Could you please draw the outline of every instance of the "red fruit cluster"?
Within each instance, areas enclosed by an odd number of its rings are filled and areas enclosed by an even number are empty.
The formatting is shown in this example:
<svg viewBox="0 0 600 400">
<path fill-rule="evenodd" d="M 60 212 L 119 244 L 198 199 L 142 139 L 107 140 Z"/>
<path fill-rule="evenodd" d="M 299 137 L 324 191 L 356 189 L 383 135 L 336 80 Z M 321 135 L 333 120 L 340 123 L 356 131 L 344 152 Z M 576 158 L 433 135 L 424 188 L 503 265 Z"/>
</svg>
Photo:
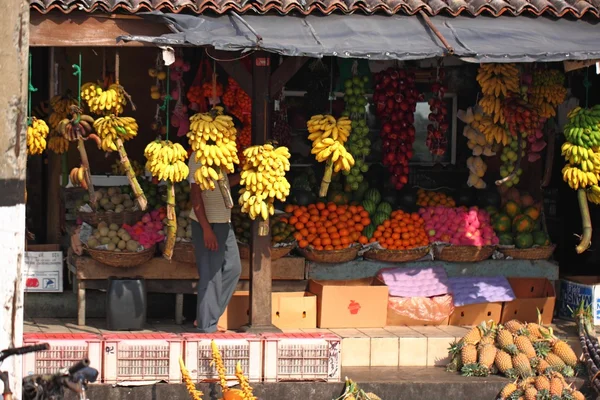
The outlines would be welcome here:
<svg viewBox="0 0 600 400">
<path fill-rule="evenodd" d="M 541 158 L 540 154 L 541 150 L 545 148 L 546 144 L 544 139 L 543 128 L 547 118 L 542 117 L 535 106 L 519 98 L 510 98 L 506 100 L 504 107 L 504 113 L 507 126 L 513 137 L 521 137 L 527 139 L 527 156 L 529 162 L 533 162 Z"/>
<path fill-rule="evenodd" d="M 444 100 L 446 89 L 443 84 L 445 74 L 443 69 L 439 69 L 436 82 L 432 86 L 433 97 L 428 102 L 431 111 L 428 118 L 431 123 L 427 126 L 428 132 L 426 140 L 426 144 L 431 154 L 438 156 L 444 155 L 447 149 L 448 141 L 446 136 L 449 126 L 447 119 L 448 110 Z"/>
<path fill-rule="evenodd" d="M 196 85 L 190 87 L 187 93 L 187 98 L 190 103 L 194 103 L 199 104 L 204 100 L 203 95 L 203 91 L 201 87 Z"/>
<path fill-rule="evenodd" d="M 251 120 L 252 104 L 250 96 L 243 90 L 233 78 L 229 77 L 227 88 L 223 96 L 223 102 L 227 107 L 229 112 L 239 119 L 243 125 L 243 127 L 238 133 L 237 140 L 238 156 L 242 164 L 243 162 L 243 158 L 242 151 L 251 145 Z"/>
<path fill-rule="evenodd" d="M 274 111 L 272 115 L 273 121 L 273 125 L 272 136 L 273 140 L 277 142 L 280 146 L 284 146 L 289 147 L 291 140 L 291 128 L 288 122 L 287 113 L 287 106 L 285 103 L 284 97 L 281 91 L 277 99 L 279 107 L 278 110 Z"/>
<path fill-rule="evenodd" d="M 413 155 L 413 144 L 415 139 L 414 116 L 417 102 L 423 100 L 423 95 L 418 92 L 415 85 L 415 75 L 407 71 L 394 68 L 390 68 L 375 75 L 375 90 L 373 96 L 377 115 L 383 124 L 380 134 L 383 141 L 382 147 L 383 151 L 383 163 L 391 173 L 391 182 L 398 190 L 408 183 L 409 167 L 409 161 Z"/>
<path fill-rule="evenodd" d="M 206 98 L 212 98 L 213 96 L 213 86 L 212 82 L 208 82 L 203 83 L 202 86 L 202 95 Z M 223 94 L 223 88 L 222 84 L 218 83 L 215 86 L 215 96 L 220 98 Z"/>
</svg>

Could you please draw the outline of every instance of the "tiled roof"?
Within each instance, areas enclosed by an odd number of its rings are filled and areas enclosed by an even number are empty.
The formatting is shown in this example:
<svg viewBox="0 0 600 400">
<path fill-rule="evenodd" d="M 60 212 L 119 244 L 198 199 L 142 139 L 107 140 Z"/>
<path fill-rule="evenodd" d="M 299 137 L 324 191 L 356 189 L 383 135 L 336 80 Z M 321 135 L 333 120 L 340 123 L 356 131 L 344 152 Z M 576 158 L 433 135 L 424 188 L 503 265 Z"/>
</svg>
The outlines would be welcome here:
<svg viewBox="0 0 600 400">
<path fill-rule="evenodd" d="M 282 14 L 329 14 L 333 13 L 396 14 L 413 15 L 422 10 L 429 15 L 443 14 L 453 16 L 464 15 L 468 16 L 489 15 L 496 17 L 521 15 L 536 16 L 572 17 L 579 18 L 586 16 L 594 18 L 600 18 L 600 0 L 30 0 L 32 9 L 45 13 L 55 9 L 68 13 L 72 11 L 96 12 L 123 12 L 132 13 L 156 10 L 175 13 L 183 12 L 192 13 L 214 12 L 221 14 L 231 10 L 240 13 L 257 13 L 262 14 L 270 12 Z"/>
</svg>

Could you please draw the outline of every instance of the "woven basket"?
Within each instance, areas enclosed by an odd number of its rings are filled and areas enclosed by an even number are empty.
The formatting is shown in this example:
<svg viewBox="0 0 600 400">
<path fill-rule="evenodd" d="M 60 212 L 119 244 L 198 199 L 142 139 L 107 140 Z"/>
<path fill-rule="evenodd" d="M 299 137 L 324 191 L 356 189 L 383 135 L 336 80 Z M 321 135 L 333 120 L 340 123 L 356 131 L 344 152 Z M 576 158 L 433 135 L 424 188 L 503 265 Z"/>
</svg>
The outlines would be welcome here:
<svg viewBox="0 0 600 400">
<path fill-rule="evenodd" d="M 514 259 L 533 260 L 547 260 L 551 258 L 554 251 L 557 245 L 550 245 L 548 246 L 543 246 L 535 247 L 527 249 L 507 248 L 498 250 L 506 256 Z"/>
<path fill-rule="evenodd" d="M 485 246 L 481 247 L 475 246 L 434 246 L 434 253 L 435 259 L 450 262 L 476 262 L 485 260 L 491 257 L 494 250 L 494 246 Z"/>
<path fill-rule="evenodd" d="M 366 259 L 378 261 L 396 263 L 416 261 L 426 256 L 430 250 L 429 246 L 423 247 L 407 250 L 398 250 L 376 249 L 370 250 L 362 255 Z"/>
<path fill-rule="evenodd" d="M 296 243 L 293 243 L 285 246 L 275 247 L 271 247 L 271 261 L 274 261 L 286 256 L 296 247 Z M 238 246 L 241 259 L 250 259 L 250 249 L 249 245 L 240 243 L 238 241 Z"/>
<path fill-rule="evenodd" d="M 143 217 L 144 213 L 143 211 L 127 211 L 122 213 L 108 212 L 77 212 L 77 217 L 91 226 L 97 226 L 98 223 L 103 222 L 110 224 L 114 223 L 120 226 L 124 224 L 133 225 Z"/>
<path fill-rule="evenodd" d="M 156 250 L 156 245 L 139 252 L 116 252 L 105 250 L 89 249 L 88 247 L 86 250 L 94 260 L 109 266 L 123 268 L 134 267 L 145 263 L 153 258 Z"/>
<path fill-rule="evenodd" d="M 299 250 L 303 257 L 310 261 L 320 263 L 343 263 L 351 261 L 357 258 L 360 246 L 355 245 L 345 249 L 339 250 L 315 250 L 310 248 L 300 249 Z"/>
<path fill-rule="evenodd" d="M 194 247 L 192 242 L 185 242 L 181 241 L 175 243 L 172 256 L 172 261 L 184 263 L 190 263 L 195 264 L 196 260 Z M 164 241 L 159 244 L 159 249 L 161 253 L 164 253 L 165 243 Z"/>
</svg>

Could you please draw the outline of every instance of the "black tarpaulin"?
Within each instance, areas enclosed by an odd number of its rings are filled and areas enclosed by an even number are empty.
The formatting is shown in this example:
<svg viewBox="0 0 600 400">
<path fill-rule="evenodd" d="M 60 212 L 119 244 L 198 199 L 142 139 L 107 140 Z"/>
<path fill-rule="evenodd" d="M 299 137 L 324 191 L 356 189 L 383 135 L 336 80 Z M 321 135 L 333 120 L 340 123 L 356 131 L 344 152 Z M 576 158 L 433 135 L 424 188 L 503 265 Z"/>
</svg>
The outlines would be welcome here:
<svg viewBox="0 0 600 400">
<path fill-rule="evenodd" d="M 409 60 L 437 57 L 448 54 L 448 50 L 425 22 L 419 16 L 347 15 L 309 16 L 302 17 L 271 15 L 225 15 L 213 17 L 201 15 L 165 14 L 155 12 L 141 14 L 147 19 L 170 25 L 174 32 L 157 37 L 133 36 L 121 37 L 120 40 L 133 41 L 175 46 L 179 45 L 210 46 L 219 50 L 234 51 L 260 49 L 288 56 L 306 56 L 313 57 L 334 56 L 351 58 Z M 561 19 L 518 17 L 449 17 L 435 16 L 431 21 L 453 48 L 455 55 L 472 62 L 541 62 L 595 59 L 600 58 L 600 27 L 597 22 Z"/>
</svg>

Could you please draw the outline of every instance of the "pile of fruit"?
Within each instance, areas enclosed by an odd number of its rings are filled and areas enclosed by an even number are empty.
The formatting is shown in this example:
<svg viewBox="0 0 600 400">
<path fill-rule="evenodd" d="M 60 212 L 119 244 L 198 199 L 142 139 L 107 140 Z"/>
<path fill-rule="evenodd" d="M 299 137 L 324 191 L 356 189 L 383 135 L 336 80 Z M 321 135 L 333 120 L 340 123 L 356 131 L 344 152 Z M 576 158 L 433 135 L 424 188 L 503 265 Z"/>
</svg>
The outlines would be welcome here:
<svg viewBox="0 0 600 400">
<path fill-rule="evenodd" d="M 473 207 L 469 208 L 463 207 L 456 208 L 440 206 L 428 207 L 419 209 L 419 214 L 425 222 L 425 230 L 429 238 L 430 243 L 434 243 L 439 242 L 462 246 L 489 246 L 498 244 L 498 239 L 492 227 L 490 216 L 487 211 Z"/>
<path fill-rule="evenodd" d="M 364 194 L 362 204 L 362 206 L 366 212 L 368 212 L 373 224 L 367 227 L 363 233 L 368 239 L 372 239 L 376 227 L 383 224 L 386 220 L 390 219 L 393 209 L 391 204 L 382 200 L 382 194 L 376 189 L 372 188 L 367 190 Z"/>
<path fill-rule="evenodd" d="M 518 184 L 523 171 L 520 162 L 526 151 L 525 149 L 519 149 L 519 138 L 514 139 L 509 136 L 507 140 L 507 144 L 503 146 L 500 158 L 501 162 L 503 163 L 500 168 L 500 175 L 503 180 L 503 185 L 509 188 Z M 519 157 L 519 150 L 521 154 Z"/>
<path fill-rule="evenodd" d="M 518 249 L 526 249 L 535 246 L 545 246 L 550 245 L 550 240 L 548 235 L 543 230 L 540 209 L 534 202 L 533 198 L 529 195 L 525 194 L 512 200 L 507 201 L 500 212 L 496 212 L 490 209 L 492 213 L 492 223 L 495 231 L 498 236 L 500 245 L 507 246 L 515 245 Z"/>
<path fill-rule="evenodd" d="M 498 400 L 525 398 L 525 399 L 584 399 L 583 395 L 566 384 L 565 377 L 572 377 L 579 361 L 574 352 L 568 344 L 555 336 L 550 328 L 544 326 L 540 323 L 523 323 L 516 320 L 512 320 L 503 325 L 496 325 L 493 321 L 485 322 L 473 328 L 460 340 L 451 344 L 450 351 L 451 362 L 446 369 L 451 372 L 459 371 L 466 376 L 485 376 L 498 373 L 516 381 L 507 384 L 499 395 Z"/>
<path fill-rule="evenodd" d="M 546 144 L 544 140 L 543 127 L 547 119 L 542 117 L 537 108 L 519 97 L 506 100 L 504 110 L 507 127 L 513 138 L 517 140 L 523 138 L 527 140 L 527 144 L 526 148 L 528 161 L 533 162 L 541 158 L 539 153 L 545 148 Z"/>
<path fill-rule="evenodd" d="M 124 193 L 121 187 L 109 187 L 107 188 L 98 188 L 95 192 L 99 211 L 115 212 L 118 213 L 136 210 L 136 205 L 129 193 Z"/>
<path fill-rule="evenodd" d="M 132 226 L 125 224 L 122 227 L 130 234 L 133 239 L 138 241 L 144 248 L 148 248 L 158 243 L 162 242 L 165 238 L 163 221 L 167 216 L 166 208 L 162 207 L 145 214 L 142 219 Z"/>
<path fill-rule="evenodd" d="M 154 209 L 159 207 L 163 204 L 166 199 L 166 195 L 163 199 L 159 193 L 161 188 L 167 188 L 164 186 L 158 186 L 158 181 L 156 180 L 140 179 L 139 184 L 147 198 L 148 204 L 150 209 Z M 121 187 L 122 193 L 130 193 L 131 191 L 130 187 Z"/>
<path fill-rule="evenodd" d="M 368 102 L 365 96 L 367 92 L 366 86 L 369 81 L 369 76 L 364 76 L 356 75 L 344 82 L 344 94 L 345 110 L 343 116 L 358 120 L 364 119 L 366 115 L 366 107 Z"/>
<path fill-rule="evenodd" d="M 289 224 L 289 218 L 285 216 L 278 217 L 275 217 L 270 220 L 271 246 L 292 244 L 296 241 L 294 234 L 296 231 L 293 225 Z M 249 244 L 251 236 L 251 220 L 247 214 L 241 212 L 240 207 L 234 207 L 232 211 L 232 222 L 236 235 L 237 240 L 241 243 L 245 244 Z"/>
<path fill-rule="evenodd" d="M 429 239 L 424 228 L 424 220 L 416 213 L 406 213 L 401 210 L 396 210 L 391 213 L 390 218 L 386 220 L 375 229 L 368 242 L 378 242 L 381 247 L 385 249 L 396 250 L 408 250 L 429 245 Z M 365 236 L 361 237 L 366 239 L 366 236 L 372 232 L 366 232 L 373 227 L 369 226 L 363 232 Z M 366 242 L 361 241 L 362 244 L 366 244 Z"/>
<path fill-rule="evenodd" d="M 316 250 L 340 250 L 358 242 L 365 227 L 371 224 L 368 212 L 361 206 L 337 205 L 333 203 L 320 203 L 305 206 L 287 205 L 285 211 L 291 214 L 287 222 L 297 230 L 294 234 L 300 248 L 312 248 Z"/>
<path fill-rule="evenodd" d="M 92 233 L 87 242 L 87 246 L 92 249 L 99 249 L 117 252 L 125 251 L 126 252 L 136 252 L 140 251 L 141 243 L 131 237 L 133 236 L 125 228 L 113 223 L 109 225 L 105 222 L 100 222 L 97 227 Z"/>
<path fill-rule="evenodd" d="M 568 90 L 564 87 L 565 80 L 565 76 L 560 70 L 536 69 L 533 74 L 532 84 L 529 88 L 529 101 L 538 108 L 541 116 L 545 118 L 550 118 L 556 116 L 556 107 L 563 103 Z"/>
<path fill-rule="evenodd" d="M 450 196 L 443 192 L 427 190 L 423 189 L 418 189 L 417 194 L 417 200 L 416 204 L 421 207 L 436 206 L 440 206 L 455 207 L 456 203 L 454 199 Z"/>
<path fill-rule="evenodd" d="M 194 211 L 192 210 L 186 210 L 178 213 L 177 219 L 176 242 L 184 241 L 186 242 L 191 240 L 192 236 L 192 220 L 189 215 Z M 166 217 L 163 220 L 163 225 L 167 225 L 168 221 Z"/>
<path fill-rule="evenodd" d="M 426 144 L 431 154 L 437 156 L 444 155 L 447 149 L 448 139 L 446 135 L 449 127 L 447 119 L 448 110 L 444 100 L 444 96 L 447 89 L 443 84 L 445 73 L 442 68 L 438 68 L 436 81 L 432 86 L 431 90 L 433 94 L 428 103 L 431 111 L 428 117 L 430 123 L 427 128 L 427 132 Z"/>
<path fill-rule="evenodd" d="M 409 162 L 413 155 L 413 144 L 415 139 L 414 116 L 417 102 L 423 100 L 423 95 L 419 93 L 416 87 L 414 74 L 403 70 L 390 68 L 375 75 L 376 85 L 373 96 L 376 109 L 376 113 L 382 124 L 380 135 L 382 139 L 383 163 L 391 174 L 391 182 L 398 191 L 408 183 L 409 171 Z"/>
</svg>

